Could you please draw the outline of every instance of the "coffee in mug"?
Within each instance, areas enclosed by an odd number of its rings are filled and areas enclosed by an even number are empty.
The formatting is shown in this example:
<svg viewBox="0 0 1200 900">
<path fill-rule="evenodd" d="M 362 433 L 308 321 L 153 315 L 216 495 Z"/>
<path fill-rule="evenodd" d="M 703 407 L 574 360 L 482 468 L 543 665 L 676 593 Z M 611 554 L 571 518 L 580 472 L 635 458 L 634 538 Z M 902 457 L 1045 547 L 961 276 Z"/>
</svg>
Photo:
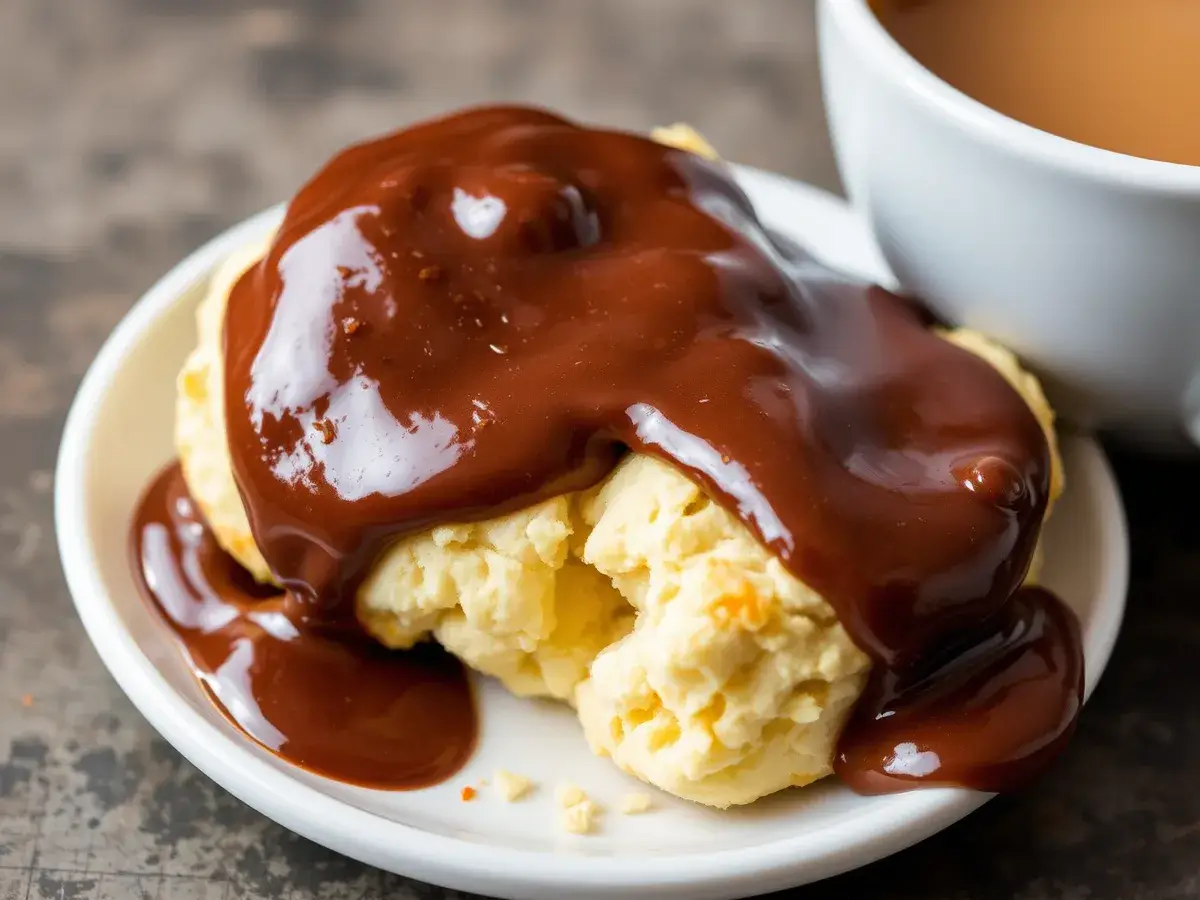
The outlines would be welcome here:
<svg viewBox="0 0 1200 900">
<path fill-rule="evenodd" d="M 1036 128 L 1088 145 L 1149 159 L 1200 166 L 1200 0 L 871 0 L 871 6 L 884 27 L 911 56 L 950 85 L 993 109 Z"/>
</svg>

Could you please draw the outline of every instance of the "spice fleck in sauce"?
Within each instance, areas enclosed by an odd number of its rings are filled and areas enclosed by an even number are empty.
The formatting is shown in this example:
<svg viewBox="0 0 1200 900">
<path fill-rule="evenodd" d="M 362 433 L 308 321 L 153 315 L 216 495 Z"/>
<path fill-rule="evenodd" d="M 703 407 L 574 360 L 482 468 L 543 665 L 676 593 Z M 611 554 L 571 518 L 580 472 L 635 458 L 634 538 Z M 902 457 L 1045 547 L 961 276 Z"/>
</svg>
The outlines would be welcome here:
<svg viewBox="0 0 1200 900">
<path fill-rule="evenodd" d="M 1035 774 L 1067 739 L 1081 701 L 1082 656 L 1072 613 L 1045 591 L 1020 591 L 1047 503 L 1050 463 L 1045 436 L 1021 397 L 987 363 L 933 335 L 914 304 L 836 273 L 771 238 L 725 167 L 634 135 L 583 128 L 545 112 L 487 107 L 425 124 L 344 151 L 298 193 L 266 258 L 243 276 L 231 294 L 226 320 L 226 412 L 234 470 L 256 541 L 289 595 L 287 620 L 299 635 L 343 633 L 349 656 L 365 652 L 354 618 L 353 592 L 388 541 L 439 523 L 486 518 L 600 481 L 629 449 L 670 460 L 740 518 L 789 570 L 828 599 L 855 641 L 876 660 L 871 683 L 839 745 L 838 772 L 856 789 L 871 792 L 944 782 L 1000 789 Z M 430 744 L 443 739 L 440 730 L 408 711 L 407 722 Z M 442 718 L 454 697 L 469 711 L 468 694 L 447 689 Z M 349 661 L 336 673 L 349 687 L 354 677 Z M 307 674 L 288 689 L 313 690 Z"/>
</svg>

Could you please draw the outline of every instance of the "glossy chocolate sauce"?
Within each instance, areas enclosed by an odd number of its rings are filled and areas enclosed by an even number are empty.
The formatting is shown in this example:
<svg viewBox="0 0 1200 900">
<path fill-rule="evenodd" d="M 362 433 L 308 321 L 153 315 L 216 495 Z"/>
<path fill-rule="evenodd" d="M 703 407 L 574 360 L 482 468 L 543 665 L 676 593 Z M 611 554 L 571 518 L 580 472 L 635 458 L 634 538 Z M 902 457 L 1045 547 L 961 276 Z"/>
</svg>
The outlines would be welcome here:
<svg viewBox="0 0 1200 900">
<path fill-rule="evenodd" d="M 253 739 L 295 765 L 348 782 L 385 789 L 409 789 L 435 784 L 454 774 L 470 756 L 476 742 L 476 716 L 465 670 L 456 659 L 432 644 L 404 653 L 388 651 L 364 635 L 332 638 L 298 624 L 288 598 L 259 584 L 219 547 L 189 496 L 178 464 L 163 471 L 143 496 L 132 529 L 133 568 L 143 594 L 152 599 L 185 648 L 188 661 L 208 693 L 231 721 Z"/>
<path fill-rule="evenodd" d="M 1082 654 L 1073 614 L 1046 592 L 1017 590 L 1027 570 L 1047 501 L 1050 465 L 1046 439 L 1024 401 L 987 363 L 933 335 L 917 306 L 878 288 L 858 283 L 771 239 L 723 165 L 628 134 L 583 128 L 541 111 L 489 107 L 434 121 L 355 147 L 334 158 L 295 198 L 268 255 L 237 282 L 225 317 L 226 411 L 234 471 L 259 548 L 293 599 L 289 621 L 304 634 L 354 625 L 353 592 L 388 541 L 438 523 L 486 518 L 598 482 L 628 450 L 656 455 L 678 466 L 744 522 L 793 573 L 829 599 L 855 642 L 876 660 L 871 683 L 839 745 L 838 771 L 855 789 L 872 792 L 946 783 L 1001 789 L 1033 775 L 1068 737 L 1081 700 Z"/>
<path fill-rule="evenodd" d="M 840 739 L 834 769 L 853 789 L 862 794 L 888 793 L 923 786 L 967 786 L 986 791 L 1002 791 L 1032 779 L 1053 760 L 1072 735 L 1083 696 L 1083 663 L 1078 622 L 1071 610 L 1042 588 L 1020 588 L 1000 612 L 969 637 L 931 652 L 928 659 L 905 669 L 877 669 Z"/>
</svg>

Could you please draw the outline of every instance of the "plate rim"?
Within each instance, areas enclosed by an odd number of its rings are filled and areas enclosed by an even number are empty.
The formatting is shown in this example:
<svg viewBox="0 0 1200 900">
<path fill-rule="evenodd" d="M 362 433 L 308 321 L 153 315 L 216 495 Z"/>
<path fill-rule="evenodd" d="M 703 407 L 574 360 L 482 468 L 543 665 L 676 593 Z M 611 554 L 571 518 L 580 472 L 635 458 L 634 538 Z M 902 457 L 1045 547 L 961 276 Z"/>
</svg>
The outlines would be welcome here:
<svg viewBox="0 0 1200 900">
<path fill-rule="evenodd" d="M 617 897 L 636 887 L 641 897 L 692 899 L 747 896 L 816 881 L 866 864 L 917 843 L 978 808 L 993 795 L 959 789 L 934 789 L 889 796 L 876 815 L 854 817 L 815 835 L 769 840 L 761 844 L 725 850 L 632 857 L 554 853 L 487 845 L 391 820 L 336 799 L 255 757 L 241 740 L 220 732 L 175 692 L 125 628 L 103 580 L 89 531 L 86 492 L 90 444 L 103 398 L 129 349 L 232 249 L 272 226 L 283 215 L 281 203 L 228 228 L 175 265 L 132 306 L 103 344 L 82 381 L 65 421 L 55 473 L 54 519 L 61 562 L 76 610 L 92 643 L 111 675 L 145 718 L 182 755 L 224 789 L 277 823 L 315 842 L 362 862 L 445 887 L 507 897 L 555 900 L 568 891 L 581 897 Z M 1086 692 L 1089 697 L 1107 665 L 1123 619 L 1128 585 L 1129 541 L 1124 508 L 1111 467 L 1099 445 L 1090 436 L 1072 439 L 1091 468 L 1103 508 L 1114 513 L 1102 534 L 1102 555 L 1109 570 L 1101 589 L 1105 622 L 1100 641 L 1086 667 Z M 863 228 L 844 201 L 822 190 L 770 172 L 735 165 L 738 179 L 752 196 L 780 192 L 843 223 L 839 227 Z"/>
</svg>

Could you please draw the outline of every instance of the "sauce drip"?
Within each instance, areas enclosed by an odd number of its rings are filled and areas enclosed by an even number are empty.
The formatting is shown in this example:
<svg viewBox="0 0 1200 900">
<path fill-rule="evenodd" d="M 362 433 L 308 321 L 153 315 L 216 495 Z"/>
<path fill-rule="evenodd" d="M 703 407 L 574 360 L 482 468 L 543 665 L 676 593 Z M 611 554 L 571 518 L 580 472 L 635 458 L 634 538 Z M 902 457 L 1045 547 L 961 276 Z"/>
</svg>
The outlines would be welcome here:
<svg viewBox="0 0 1200 900">
<path fill-rule="evenodd" d="M 409 789 L 437 784 L 457 772 L 473 752 L 478 728 L 467 676 L 460 662 L 433 644 L 403 653 L 388 651 L 364 635 L 331 637 L 298 624 L 292 599 L 260 585 L 220 548 L 189 496 L 178 464 L 160 473 L 140 502 L 131 534 L 134 573 L 143 594 L 153 601 L 184 647 L 189 663 L 210 697 L 233 723 L 265 748 L 306 769 L 352 783 L 384 789 Z"/>
<path fill-rule="evenodd" d="M 287 621 L 303 635 L 336 629 L 365 653 L 354 619 L 353 592 L 388 541 L 439 523 L 485 518 L 600 481 L 629 449 L 669 459 L 742 520 L 791 572 L 828 598 L 855 642 L 875 659 L 872 682 L 839 746 L 839 772 L 858 790 L 894 790 L 929 782 L 1003 788 L 1031 776 L 1066 738 L 1081 700 L 1082 654 L 1070 611 L 1048 594 L 1017 590 L 1029 566 L 1047 501 L 1050 466 L 1045 435 L 1021 398 L 989 364 L 935 336 L 918 307 L 886 291 L 848 279 L 772 238 L 723 166 L 633 135 L 588 129 L 534 109 L 488 107 L 428 123 L 346 150 L 297 194 L 267 256 L 236 283 L 225 318 L 226 412 L 234 471 L 259 548 L 290 594 Z M 887 768 L 904 753 L 932 754 L 902 777 Z M 347 656 L 338 675 L 349 688 L 354 665 Z M 466 691 L 446 690 L 466 710 Z"/>
<path fill-rule="evenodd" d="M 980 790 L 1000 791 L 1033 778 L 1057 756 L 1073 733 L 1082 699 L 1084 673 L 1078 622 L 1070 610 L 1043 588 L 1021 588 L 997 616 L 974 635 L 909 669 L 878 671 L 856 707 L 841 740 L 833 768 L 857 793 L 883 794 L 919 786 L 968 785 Z"/>
</svg>

